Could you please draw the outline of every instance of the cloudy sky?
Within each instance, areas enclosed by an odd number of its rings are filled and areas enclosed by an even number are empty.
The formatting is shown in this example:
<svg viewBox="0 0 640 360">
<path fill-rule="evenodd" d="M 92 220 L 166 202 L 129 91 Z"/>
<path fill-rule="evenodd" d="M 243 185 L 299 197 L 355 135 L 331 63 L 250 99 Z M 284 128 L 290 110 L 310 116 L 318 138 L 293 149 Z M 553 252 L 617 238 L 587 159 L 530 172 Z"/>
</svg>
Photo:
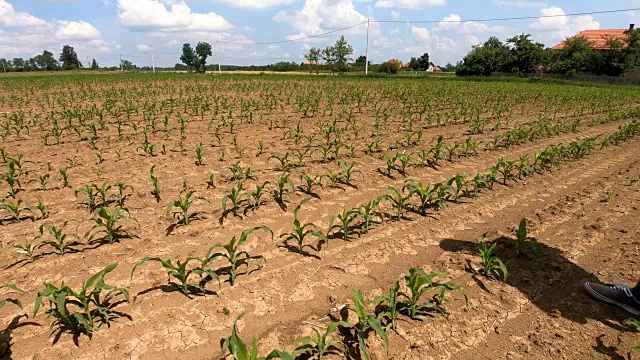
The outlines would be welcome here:
<svg viewBox="0 0 640 360">
<path fill-rule="evenodd" d="M 0 0 L 0 58 L 31 57 L 46 49 L 58 55 L 63 44 L 73 45 L 84 63 L 89 58 L 96 58 L 101 66 L 117 66 L 120 56 L 140 66 L 151 65 L 151 50 L 158 66 L 171 66 L 178 62 L 182 43 L 206 41 L 219 48 L 223 64 L 265 64 L 285 60 L 298 62 L 309 47 L 324 47 L 334 42 L 342 34 L 354 48 L 357 56 L 365 53 L 367 25 L 359 25 L 346 30 L 298 41 L 283 42 L 321 34 L 368 21 L 393 20 L 398 22 L 370 23 L 370 57 L 373 62 L 381 62 L 391 58 L 398 58 L 404 61 L 428 51 L 435 64 L 454 63 L 462 58 L 472 46 L 493 35 L 505 39 L 515 34 L 528 33 L 548 47 L 581 30 L 603 28 L 627 28 L 630 22 L 640 23 L 640 11 L 493 22 L 465 21 L 471 19 L 558 15 L 640 7 L 640 0 L 404 0 Z M 410 24 L 407 20 L 432 22 Z M 263 44 L 267 42 L 282 42 L 277 44 Z"/>
</svg>

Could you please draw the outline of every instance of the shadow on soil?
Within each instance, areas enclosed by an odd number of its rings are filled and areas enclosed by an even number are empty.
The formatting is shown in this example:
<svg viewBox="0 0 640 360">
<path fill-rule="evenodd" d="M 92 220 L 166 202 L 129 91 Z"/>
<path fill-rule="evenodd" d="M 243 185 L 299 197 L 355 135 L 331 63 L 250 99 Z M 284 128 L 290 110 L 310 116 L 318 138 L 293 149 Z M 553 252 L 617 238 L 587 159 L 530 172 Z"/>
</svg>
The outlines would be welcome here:
<svg viewBox="0 0 640 360">
<path fill-rule="evenodd" d="M 625 311 L 614 306 L 599 302 L 591 298 L 582 287 L 585 281 L 598 282 L 598 278 L 593 274 L 580 267 L 562 255 L 560 250 L 540 243 L 540 256 L 536 258 L 517 256 L 510 245 L 514 240 L 506 238 L 495 239 L 499 244 L 497 250 L 497 256 L 503 260 L 509 272 L 508 284 L 516 288 L 527 297 L 533 304 L 553 317 L 562 317 L 577 323 L 584 324 L 590 319 L 598 321 L 616 330 L 625 332 L 631 330 L 623 324 L 624 320 L 632 316 Z M 443 250 L 451 252 L 462 252 L 479 256 L 477 249 L 478 243 L 461 240 L 445 239 L 440 242 L 440 246 Z"/>
</svg>

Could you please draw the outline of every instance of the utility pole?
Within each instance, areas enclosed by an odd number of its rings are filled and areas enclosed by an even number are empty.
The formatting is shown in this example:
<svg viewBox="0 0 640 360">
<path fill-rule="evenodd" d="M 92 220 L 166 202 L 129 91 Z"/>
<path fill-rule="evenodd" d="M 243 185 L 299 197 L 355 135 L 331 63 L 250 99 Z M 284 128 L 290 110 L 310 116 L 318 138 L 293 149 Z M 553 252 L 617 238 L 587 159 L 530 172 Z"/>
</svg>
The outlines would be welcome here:
<svg viewBox="0 0 640 360">
<path fill-rule="evenodd" d="M 369 43 L 369 35 L 370 21 L 371 20 L 367 19 L 367 28 L 366 45 L 365 64 L 365 76 L 368 75 L 368 65 L 369 59 L 368 61 Z"/>
<path fill-rule="evenodd" d="M 153 73 L 157 72 L 156 71 L 155 68 L 154 53 L 152 48 L 151 52 L 152 64 Z"/>
<path fill-rule="evenodd" d="M 220 75 L 221 73 L 221 65 L 220 52 L 218 47 L 217 49 L 218 65 L 218 71 Z"/>
<path fill-rule="evenodd" d="M 123 70 L 123 65 L 122 58 L 122 54 L 120 54 L 120 66 L 122 72 Z"/>
</svg>

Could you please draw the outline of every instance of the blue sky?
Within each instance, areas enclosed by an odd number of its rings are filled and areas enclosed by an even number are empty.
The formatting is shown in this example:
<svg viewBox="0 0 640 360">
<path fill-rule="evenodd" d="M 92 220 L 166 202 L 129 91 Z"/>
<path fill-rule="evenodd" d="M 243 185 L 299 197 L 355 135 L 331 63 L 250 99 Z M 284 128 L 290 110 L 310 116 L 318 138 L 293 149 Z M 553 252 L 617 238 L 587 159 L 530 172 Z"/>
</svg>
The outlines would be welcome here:
<svg viewBox="0 0 640 360">
<path fill-rule="evenodd" d="M 324 33 L 370 20 L 396 20 L 400 23 L 372 23 L 370 30 L 370 60 L 380 62 L 393 58 L 406 61 L 427 51 L 436 65 L 459 61 L 476 44 L 493 35 L 505 39 L 515 34 L 528 33 L 549 47 L 582 30 L 602 28 L 627 28 L 630 23 L 640 23 L 640 11 L 495 22 L 474 22 L 465 20 L 476 19 L 568 14 L 640 7 L 640 0 L 570 0 L 566 1 L 524 0 L 0 0 L 0 58 L 31 57 L 46 49 L 58 55 L 63 44 L 68 44 L 75 47 L 82 62 L 95 57 L 101 66 L 118 65 L 120 55 L 140 66 L 150 65 L 152 49 L 157 66 L 171 66 L 178 62 L 182 42 L 206 41 L 219 48 L 223 64 L 266 64 L 283 60 L 300 62 L 309 47 L 324 47 L 334 42 L 342 34 L 354 48 L 357 56 L 365 53 L 367 25 L 362 25 L 346 30 L 314 38 L 277 44 L 263 45 L 255 43 L 291 40 Z M 434 23 L 407 23 L 406 20 L 430 20 Z M 213 44 L 217 41 L 233 42 L 233 44 Z"/>
</svg>

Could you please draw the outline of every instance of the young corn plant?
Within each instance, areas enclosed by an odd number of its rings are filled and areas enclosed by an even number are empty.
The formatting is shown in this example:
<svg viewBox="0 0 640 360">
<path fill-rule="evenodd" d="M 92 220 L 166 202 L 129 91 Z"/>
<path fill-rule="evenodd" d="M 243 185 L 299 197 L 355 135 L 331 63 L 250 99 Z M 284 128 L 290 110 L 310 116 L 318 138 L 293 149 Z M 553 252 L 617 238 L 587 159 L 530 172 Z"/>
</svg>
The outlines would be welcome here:
<svg viewBox="0 0 640 360">
<path fill-rule="evenodd" d="M 90 213 L 94 211 L 98 208 L 98 192 L 94 186 L 95 184 L 87 185 L 85 187 L 77 189 L 74 192 L 74 194 L 77 199 L 79 194 L 83 194 L 87 198 L 81 204 L 86 205 Z"/>
<path fill-rule="evenodd" d="M 267 181 L 261 184 L 256 184 L 256 190 L 252 191 L 247 194 L 247 200 L 251 205 L 252 210 L 256 210 L 265 203 L 262 198 L 267 190 L 267 186 L 272 182 Z"/>
<path fill-rule="evenodd" d="M 402 302 L 398 301 L 401 294 L 399 290 L 399 281 L 395 281 L 392 285 L 389 291 L 388 295 L 383 295 L 376 297 L 373 301 L 373 303 L 376 307 L 380 304 L 386 302 L 386 307 L 382 313 L 386 319 L 386 327 L 385 331 L 388 332 L 389 329 L 395 330 L 397 323 L 397 319 L 402 309 Z"/>
<path fill-rule="evenodd" d="M 466 177 L 466 175 L 457 174 L 449 180 L 448 179 L 447 185 L 450 187 L 454 202 L 459 202 L 460 197 L 467 195 L 469 191 L 468 188 L 470 184 L 469 180 Z"/>
<path fill-rule="evenodd" d="M 36 238 L 32 240 L 27 242 L 23 245 L 14 245 L 15 250 L 16 248 L 16 253 L 23 257 L 23 261 L 29 263 L 33 263 L 40 255 L 36 254 L 36 251 L 44 245 L 42 241 L 39 241 L 40 237 L 36 237 Z"/>
<path fill-rule="evenodd" d="M 180 292 L 189 298 L 193 295 L 206 294 L 207 292 L 205 288 L 206 283 L 212 280 L 219 280 L 218 274 L 213 270 L 206 268 L 217 257 L 213 253 L 213 248 L 210 248 L 207 253 L 203 258 L 193 257 L 189 257 L 184 261 L 177 260 L 175 266 L 172 260 L 166 258 L 154 257 L 145 257 L 138 261 L 132 270 L 130 277 L 132 279 L 135 271 L 137 267 L 151 261 L 159 262 L 167 272 L 170 283 L 172 278 L 176 280 L 178 284 L 175 284 Z M 195 284 L 188 280 L 193 276 L 199 276 L 199 281 Z M 197 266 L 188 268 L 188 264 L 195 262 Z"/>
<path fill-rule="evenodd" d="M 39 211 L 40 215 L 39 219 L 41 220 L 47 218 L 49 214 L 49 213 L 46 209 L 46 207 L 42 199 L 38 199 L 38 202 L 35 207 Z"/>
<path fill-rule="evenodd" d="M 21 309 L 23 308 L 21 303 L 18 299 L 11 297 L 3 297 L 5 298 L 0 298 L 0 308 L 3 308 L 7 303 L 11 303 L 17 306 Z M 26 292 L 15 285 L 13 284 L 6 284 L 4 285 L 0 285 L 0 289 L 8 289 L 21 295 L 22 295 Z"/>
<path fill-rule="evenodd" d="M 8 198 L 4 198 L 0 204 L 0 210 L 4 210 L 8 211 L 10 216 L 9 221 L 15 222 L 19 222 L 25 218 L 24 214 L 27 213 L 31 214 L 33 217 L 33 211 L 28 207 L 23 205 L 24 201 L 19 199 L 15 200 L 15 201 Z"/>
<path fill-rule="evenodd" d="M 516 244 L 517 252 L 522 253 L 529 254 L 529 250 L 536 256 L 540 255 L 540 248 L 538 243 L 536 239 L 528 236 L 527 226 L 527 222 L 526 218 L 522 218 L 516 231 L 517 239 Z"/>
<path fill-rule="evenodd" d="M 223 218 L 231 211 L 236 217 L 244 200 L 245 196 L 243 193 L 244 181 L 239 181 L 236 186 L 230 190 L 229 194 L 225 195 L 222 200 L 223 214 Z M 231 202 L 231 208 L 227 209 L 228 200 Z"/>
<path fill-rule="evenodd" d="M 293 231 L 281 234 L 279 238 L 284 238 L 283 245 L 287 248 L 289 240 L 294 240 L 297 245 L 296 249 L 301 254 L 305 254 L 304 248 L 308 247 L 318 252 L 318 248 L 309 244 L 305 244 L 305 238 L 309 235 L 313 235 L 327 243 L 328 239 L 323 233 L 317 230 L 317 226 L 312 223 L 301 223 L 298 217 L 298 213 L 302 205 L 308 203 L 312 198 L 306 198 L 297 205 L 294 211 Z"/>
<path fill-rule="evenodd" d="M 50 327 L 53 331 L 55 326 L 60 333 L 66 331 L 76 334 L 84 334 L 91 338 L 94 331 L 96 331 L 103 325 L 109 326 L 112 320 L 119 318 L 121 314 L 113 310 L 116 305 L 123 301 L 129 302 L 129 295 L 126 289 L 107 284 L 103 278 L 116 268 L 119 263 L 114 263 L 84 281 L 79 291 L 75 291 L 63 282 L 59 287 L 49 283 L 45 283 L 45 289 L 38 293 L 36 299 L 33 311 L 34 318 L 41 307 L 43 300 L 47 300 L 49 307 L 46 312 L 48 316 L 54 319 Z M 114 301 L 121 296 L 123 300 Z"/>
<path fill-rule="evenodd" d="M 39 247 L 44 246 L 49 246 L 53 248 L 55 253 L 60 255 L 64 255 L 66 253 L 73 252 L 77 251 L 75 247 L 78 243 L 77 242 L 79 239 L 76 234 L 65 234 L 64 231 L 69 221 L 65 221 L 58 229 L 55 226 L 47 224 L 40 226 L 38 238 L 45 236 L 45 229 L 53 238 L 53 240 L 45 240 L 40 243 Z M 68 238 L 72 238 L 76 239 L 76 242 L 68 243 L 67 240 Z"/>
<path fill-rule="evenodd" d="M 328 184 L 326 185 L 332 188 L 336 188 L 340 186 L 337 185 L 340 183 L 341 177 L 340 173 L 334 171 L 328 168 L 324 168 L 325 174 L 321 177 L 328 179 Z"/>
<path fill-rule="evenodd" d="M 347 322 L 343 321 L 331 322 L 322 334 L 315 328 L 312 329 L 315 335 L 307 336 L 296 339 L 293 343 L 301 344 L 294 350 L 293 355 L 298 356 L 304 354 L 305 358 L 311 359 L 322 360 L 325 354 L 334 354 L 338 351 L 343 351 L 340 347 L 341 343 L 340 341 L 333 341 L 329 340 L 330 336 L 335 333 L 338 327 L 350 328 L 352 326 Z"/>
<path fill-rule="evenodd" d="M 503 185 L 507 186 L 507 181 L 508 179 L 512 179 L 514 177 L 513 172 L 514 167 L 514 163 L 510 161 L 506 161 L 502 159 L 499 159 L 496 165 L 497 171 L 502 175 L 503 179 Z"/>
<path fill-rule="evenodd" d="M 495 251 L 497 243 L 493 243 L 489 248 L 485 242 L 483 237 L 483 241 L 480 242 L 478 249 L 481 255 L 483 262 L 483 274 L 489 278 L 494 277 L 497 279 L 501 279 L 506 282 L 508 276 L 508 272 L 505 264 L 496 256 Z"/>
<path fill-rule="evenodd" d="M 117 208 L 110 210 L 107 208 L 100 208 L 97 212 L 97 217 L 93 218 L 94 225 L 83 237 L 88 238 L 88 242 L 91 243 L 95 242 L 112 244 L 120 241 L 120 239 L 130 238 L 135 237 L 131 232 L 125 229 L 123 225 L 121 225 L 121 221 L 126 220 L 136 220 L 125 213 L 127 209 Z"/>
<path fill-rule="evenodd" d="M 117 196 L 116 203 L 118 207 L 124 207 L 124 203 L 127 197 L 131 195 L 130 193 L 126 193 L 127 189 L 133 191 L 133 187 L 123 182 L 120 182 L 116 184 L 116 186 L 118 188 L 118 192 Z"/>
<path fill-rule="evenodd" d="M 349 164 L 342 160 L 339 160 L 338 163 L 341 168 L 340 177 L 339 181 L 346 185 L 356 187 L 353 184 L 353 176 L 358 173 L 364 176 L 364 173 L 360 170 L 355 168 L 356 165 L 360 165 L 361 164 L 355 161 Z"/>
<path fill-rule="evenodd" d="M 364 233 L 368 232 L 373 224 L 377 217 L 381 223 L 384 222 L 384 217 L 377 209 L 379 206 L 379 204 L 382 199 L 378 197 L 364 204 L 360 204 L 357 209 L 358 215 L 362 220 L 362 229 Z"/>
<path fill-rule="evenodd" d="M 288 200 L 294 192 L 294 184 L 289 175 L 289 173 L 282 173 L 278 178 L 275 184 L 275 188 L 272 190 L 272 194 L 273 198 L 276 202 L 280 204 L 284 204 L 285 200 L 285 194 Z"/>
<path fill-rule="evenodd" d="M 302 185 L 297 186 L 303 193 L 314 196 L 315 195 L 314 188 L 323 189 L 322 180 L 322 175 L 316 175 L 312 178 L 311 176 L 304 172 L 300 176 L 300 180 L 302 181 Z"/>
<path fill-rule="evenodd" d="M 157 203 L 159 203 L 161 199 L 160 192 L 160 186 L 158 178 L 154 175 L 155 164 L 150 169 L 150 176 L 151 182 L 153 186 L 153 191 L 152 189 L 151 193 L 154 197 L 155 198 Z"/>
<path fill-rule="evenodd" d="M 199 202 L 208 202 L 203 197 L 195 196 L 195 191 L 188 191 L 185 195 L 184 200 L 181 195 L 180 198 L 171 202 L 167 206 L 167 217 L 171 216 L 175 219 L 177 219 L 177 224 L 188 225 L 190 221 L 197 218 L 200 214 L 200 212 L 189 213 L 189 210 L 194 203 Z"/>
<path fill-rule="evenodd" d="M 66 167 L 63 167 L 58 170 L 61 176 L 61 179 L 63 183 L 63 188 L 70 187 L 69 180 Z"/>
<path fill-rule="evenodd" d="M 200 143 L 198 145 L 197 143 L 195 150 L 196 156 L 196 160 L 195 162 L 196 166 L 200 166 L 203 165 L 203 145 L 204 144 Z"/>
<path fill-rule="evenodd" d="M 411 192 L 410 194 L 404 195 L 404 191 L 392 187 L 388 187 L 388 189 L 393 194 L 389 195 L 382 195 L 381 199 L 389 201 L 394 209 L 396 210 L 396 219 L 400 220 L 404 217 L 404 213 L 410 206 L 409 201 L 412 196 Z"/>
<path fill-rule="evenodd" d="M 275 154 L 269 157 L 268 160 L 269 162 L 272 158 L 273 159 L 277 160 L 279 167 L 276 169 L 285 172 L 289 171 L 290 169 L 294 167 L 294 163 L 290 160 L 291 152 L 287 152 L 283 155 L 279 154 Z"/>
<path fill-rule="evenodd" d="M 423 216 L 426 216 L 428 208 L 432 206 L 433 197 L 434 193 L 432 187 L 431 189 L 430 184 L 424 185 L 420 182 L 412 179 L 408 179 L 408 183 L 403 189 L 403 193 L 408 189 L 408 196 L 413 197 L 414 195 L 418 197 L 419 203 L 417 206 L 418 213 Z"/>
<path fill-rule="evenodd" d="M 273 238 L 273 232 L 267 226 L 259 226 L 254 228 L 243 231 L 239 239 L 237 239 L 235 235 L 228 244 L 224 245 L 218 243 L 213 247 L 214 249 L 221 248 L 224 252 L 215 253 L 213 256 L 222 258 L 227 260 L 229 264 L 228 272 L 229 276 L 229 281 L 232 287 L 233 286 L 238 275 L 238 269 L 242 266 L 246 266 L 248 270 L 250 261 L 256 259 L 248 252 L 239 250 L 240 246 L 246 242 L 248 236 L 257 230 L 261 230 L 270 234 Z M 259 262 L 256 269 L 261 269 L 263 263 Z"/>
<path fill-rule="evenodd" d="M 447 275 L 440 273 L 434 272 L 427 274 L 421 270 L 413 267 L 404 278 L 408 290 L 411 294 L 402 294 L 407 298 L 406 307 L 412 319 L 422 319 L 425 317 L 418 312 L 437 310 L 442 313 L 445 311 L 441 304 L 447 303 L 445 296 L 447 292 L 458 289 L 456 285 L 451 282 L 445 283 L 435 282 L 434 278 L 446 279 Z M 420 304 L 419 302 L 423 295 L 434 289 L 439 291 L 432 301 Z"/>
<path fill-rule="evenodd" d="M 250 352 L 247 346 L 238 335 L 237 326 L 237 321 L 245 314 L 241 314 L 236 320 L 233 325 L 231 335 L 222 341 L 222 349 L 226 348 L 227 350 L 234 360 L 268 360 L 273 359 L 292 360 L 296 357 L 295 354 L 289 354 L 283 351 L 278 350 L 274 350 L 266 357 L 258 357 L 258 344 L 256 339 L 254 338 Z"/>
<path fill-rule="evenodd" d="M 352 294 L 354 301 L 354 310 L 358 318 L 358 322 L 353 326 L 355 330 L 358 341 L 358 345 L 361 357 L 366 360 L 370 359 L 369 358 L 366 341 L 368 333 L 372 330 L 383 340 L 385 347 L 388 347 L 388 339 L 387 334 L 381 323 L 382 316 L 376 316 L 375 313 L 368 313 L 365 306 L 361 292 L 356 289 L 351 289 Z"/>
<path fill-rule="evenodd" d="M 332 216 L 329 221 L 329 226 L 327 234 L 336 229 L 337 229 L 342 236 L 342 240 L 348 241 L 358 215 L 357 209 L 351 209 L 349 210 L 343 209 L 343 212 L 335 216 Z"/>
</svg>

